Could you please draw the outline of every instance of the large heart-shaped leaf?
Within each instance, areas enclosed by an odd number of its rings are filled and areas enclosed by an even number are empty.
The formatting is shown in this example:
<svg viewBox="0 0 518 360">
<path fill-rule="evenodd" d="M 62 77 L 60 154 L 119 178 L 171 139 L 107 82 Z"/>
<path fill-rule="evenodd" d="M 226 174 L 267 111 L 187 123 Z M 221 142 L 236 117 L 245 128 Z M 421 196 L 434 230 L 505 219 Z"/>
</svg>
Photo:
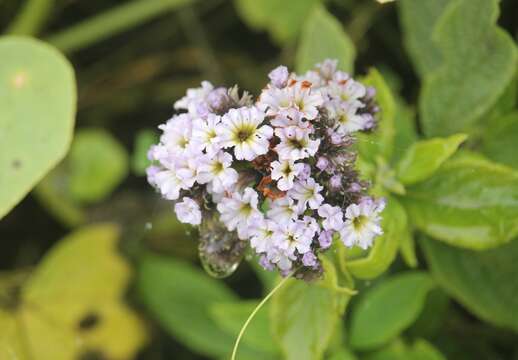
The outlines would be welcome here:
<svg viewBox="0 0 518 360">
<path fill-rule="evenodd" d="M 19 37 L 5 37 L 0 40 L 0 211 L 0 218 L 12 209 L 36 184 L 43 176 L 63 158 L 67 151 L 71 141 L 74 123 L 76 103 L 76 89 L 73 69 L 64 57 L 50 46 L 36 40 Z"/>
<path fill-rule="evenodd" d="M 420 272 L 408 272 L 392 277 L 369 290 L 361 299 L 353 311 L 351 324 L 350 343 L 353 348 L 365 350 L 375 348 L 384 344 L 398 336 L 401 332 L 416 320 L 424 305 L 427 293 L 434 287 L 434 282 L 428 274 Z"/>
<path fill-rule="evenodd" d="M 407 196 L 401 198 L 415 226 L 429 235 L 454 245 L 479 250 L 497 246 L 509 241 L 518 235 L 518 172 L 508 167 L 493 163 L 479 156 L 463 154 L 453 159 L 448 160 L 430 179 L 408 188 Z"/>
<path fill-rule="evenodd" d="M 399 0 L 397 3 L 400 21 L 403 31 L 405 47 L 410 56 L 419 75 L 423 77 L 428 73 L 436 68 L 441 64 L 442 56 L 437 46 L 432 39 L 432 34 L 436 24 L 440 17 L 444 12 L 447 6 L 452 1 L 448 0 Z"/>
<path fill-rule="evenodd" d="M 469 310 L 481 318 L 496 325 L 511 328 L 518 332 L 518 284 L 516 280 L 518 276 L 518 241 L 514 240 L 510 243 L 497 248 L 482 252 L 456 248 L 427 238 L 421 242 L 433 275 L 437 281 L 448 293 Z"/>
<path fill-rule="evenodd" d="M 512 38 L 496 25 L 498 14 L 498 0 L 457 0 L 447 7 L 445 12 L 438 22 L 433 37 L 444 59 L 440 66 L 426 76 L 420 100 L 420 107 L 424 131 L 428 136 L 447 135 L 463 131 L 468 131 L 497 100 L 511 81 L 516 70 L 517 53 Z"/>
<path fill-rule="evenodd" d="M 287 360 L 320 360 L 329 343 L 347 303 L 351 295 L 338 286 L 338 279 L 336 270 L 330 261 L 323 257 L 324 269 L 324 279 L 316 283 L 309 284 L 301 280 L 290 279 L 277 292 L 273 297 L 271 309 L 271 320 L 275 335 Z"/>
<path fill-rule="evenodd" d="M 218 303 L 236 302 L 237 298 L 225 284 L 210 277 L 205 273 L 183 261 L 154 255 L 145 255 L 141 261 L 138 282 L 138 287 L 140 295 L 151 314 L 158 320 L 171 335 L 194 351 L 215 358 L 222 357 L 227 358 L 231 352 L 235 337 L 216 323 L 211 312 L 211 307 Z M 265 358 L 265 354 L 259 349 L 253 349 L 245 342 L 239 346 L 239 358 L 251 360 Z"/>
</svg>

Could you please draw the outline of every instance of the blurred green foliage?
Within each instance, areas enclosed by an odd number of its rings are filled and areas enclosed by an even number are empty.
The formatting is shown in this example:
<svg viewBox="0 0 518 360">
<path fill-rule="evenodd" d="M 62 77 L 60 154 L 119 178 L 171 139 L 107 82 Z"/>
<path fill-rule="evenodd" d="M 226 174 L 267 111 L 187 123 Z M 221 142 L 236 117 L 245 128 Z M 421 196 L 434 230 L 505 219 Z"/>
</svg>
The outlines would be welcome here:
<svg viewBox="0 0 518 360">
<path fill-rule="evenodd" d="M 0 359 L 228 359 L 238 332 L 252 310 L 280 279 L 258 267 L 253 258 L 243 263 L 237 273 L 225 281 L 212 279 L 198 267 L 195 231 L 176 222 L 171 208 L 156 196 L 143 178 L 148 163 L 146 150 L 159 136 L 155 126 L 171 116 L 173 102 L 203 79 L 229 86 L 235 84 L 258 94 L 270 69 L 281 63 L 301 72 L 327 57 L 338 58 L 342 69 L 364 75 L 363 81 L 376 88 L 381 114 L 378 131 L 358 138 L 359 171 L 388 202 L 384 215 L 384 234 L 368 252 L 336 246 L 324 258 L 326 277 L 309 285 L 290 278 L 259 311 L 244 334 L 237 359 L 431 359 L 510 359 L 518 357 L 516 278 L 518 222 L 518 96 L 517 65 L 518 5 L 511 0 L 400 0 L 382 5 L 373 0 L 209 0 L 139 0 L 121 1 L 7 0 L 0 3 L 0 80 L 0 328 Z"/>
</svg>

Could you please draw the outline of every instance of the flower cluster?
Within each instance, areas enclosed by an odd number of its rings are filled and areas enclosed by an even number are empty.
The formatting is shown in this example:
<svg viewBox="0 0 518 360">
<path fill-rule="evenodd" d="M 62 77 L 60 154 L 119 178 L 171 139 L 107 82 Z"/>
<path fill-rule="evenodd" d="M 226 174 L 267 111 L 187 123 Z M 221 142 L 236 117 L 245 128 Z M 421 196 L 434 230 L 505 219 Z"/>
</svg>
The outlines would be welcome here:
<svg viewBox="0 0 518 360">
<path fill-rule="evenodd" d="M 203 82 L 200 88 L 188 90 L 186 96 L 175 103 L 175 109 L 183 111 L 159 127 L 163 132 L 159 143 L 150 149 L 149 156 L 153 163 L 148 169 L 148 181 L 167 199 L 173 201 L 176 214 L 180 221 L 197 226 L 215 215 L 228 232 L 236 232 L 236 241 L 247 243 L 259 256 L 260 264 L 267 269 L 277 269 L 286 274 L 294 269 L 300 269 L 299 274 L 320 274 L 322 269 L 317 254 L 331 247 L 332 241 L 342 241 L 346 247 L 358 246 L 365 249 L 372 245 L 374 238 L 382 233 L 380 223 L 384 202 L 367 196 L 368 183 L 359 180 L 355 169 L 354 132 L 371 131 L 376 125 L 375 116 L 378 110 L 374 100 L 375 89 L 366 87 L 344 72 L 337 70 L 337 61 L 326 60 L 304 75 L 291 74 L 285 66 L 279 66 L 269 74 L 269 82 L 255 102 L 248 93 L 240 94 L 238 88 L 215 87 L 208 82 Z"/>
</svg>

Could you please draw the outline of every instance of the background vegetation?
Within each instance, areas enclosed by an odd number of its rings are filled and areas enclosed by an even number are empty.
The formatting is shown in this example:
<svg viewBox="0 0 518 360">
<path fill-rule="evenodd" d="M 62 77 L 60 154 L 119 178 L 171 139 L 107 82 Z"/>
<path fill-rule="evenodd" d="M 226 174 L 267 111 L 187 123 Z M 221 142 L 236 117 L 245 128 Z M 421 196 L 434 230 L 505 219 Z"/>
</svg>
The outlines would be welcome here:
<svg viewBox="0 0 518 360">
<path fill-rule="evenodd" d="M 290 280 L 258 314 L 245 335 L 237 359 L 518 359 L 518 151 L 517 68 L 518 4 L 512 0 L 400 0 L 382 5 L 373 0 L 205 0 L 135 0 L 129 1 L 3 0 L 0 5 L 0 105 L 0 359 L 227 359 L 238 331 L 252 310 L 278 279 L 254 266 L 255 261 L 244 261 L 235 274 L 223 281 L 210 278 L 198 265 L 195 233 L 177 222 L 169 205 L 161 201 L 145 181 L 146 151 L 157 135 L 156 126 L 171 116 L 173 102 L 205 79 L 228 86 L 236 84 L 257 94 L 266 81 L 268 71 L 281 63 L 301 72 L 326 57 L 339 58 L 342 69 L 353 71 L 377 88 L 382 115 L 378 134 L 359 138 L 360 169 L 374 184 L 376 194 L 388 197 L 383 236 L 369 253 L 335 249 L 325 258 L 326 278 L 310 285 Z"/>
</svg>

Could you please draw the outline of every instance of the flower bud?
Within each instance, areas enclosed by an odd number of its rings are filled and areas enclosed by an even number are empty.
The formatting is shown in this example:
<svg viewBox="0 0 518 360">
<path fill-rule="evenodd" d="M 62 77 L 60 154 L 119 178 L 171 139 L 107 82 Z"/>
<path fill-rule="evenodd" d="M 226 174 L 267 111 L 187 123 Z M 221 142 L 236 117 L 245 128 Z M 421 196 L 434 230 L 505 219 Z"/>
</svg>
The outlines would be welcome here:
<svg viewBox="0 0 518 360">
<path fill-rule="evenodd" d="M 336 174 L 332 176 L 329 181 L 330 187 L 334 190 L 339 190 L 342 186 L 342 180 L 340 175 Z"/>
<path fill-rule="evenodd" d="M 213 90 L 209 93 L 207 97 L 207 101 L 210 107 L 214 112 L 219 113 L 225 112 L 229 108 L 230 98 L 227 89 L 223 87 L 220 87 Z"/>
<path fill-rule="evenodd" d="M 332 232 L 328 230 L 323 230 L 319 235 L 318 239 L 320 246 L 322 249 L 326 249 L 329 248 L 332 242 Z"/>
<path fill-rule="evenodd" d="M 309 251 L 310 252 L 307 252 L 303 255 L 302 260 L 303 265 L 309 267 L 314 267 L 317 263 L 317 259 L 313 252 Z"/>
<path fill-rule="evenodd" d="M 289 76 L 289 74 L 288 70 L 286 66 L 280 66 L 272 70 L 268 75 L 269 79 L 270 78 L 272 85 L 273 85 L 278 88 L 284 88 L 287 84 Z"/>
<path fill-rule="evenodd" d="M 326 157 L 322 156 L 318 158 L 316 165 L 317 168 L 322 171 L 326 170 L 329 164 L 329 161 Z"/>
</svg>

